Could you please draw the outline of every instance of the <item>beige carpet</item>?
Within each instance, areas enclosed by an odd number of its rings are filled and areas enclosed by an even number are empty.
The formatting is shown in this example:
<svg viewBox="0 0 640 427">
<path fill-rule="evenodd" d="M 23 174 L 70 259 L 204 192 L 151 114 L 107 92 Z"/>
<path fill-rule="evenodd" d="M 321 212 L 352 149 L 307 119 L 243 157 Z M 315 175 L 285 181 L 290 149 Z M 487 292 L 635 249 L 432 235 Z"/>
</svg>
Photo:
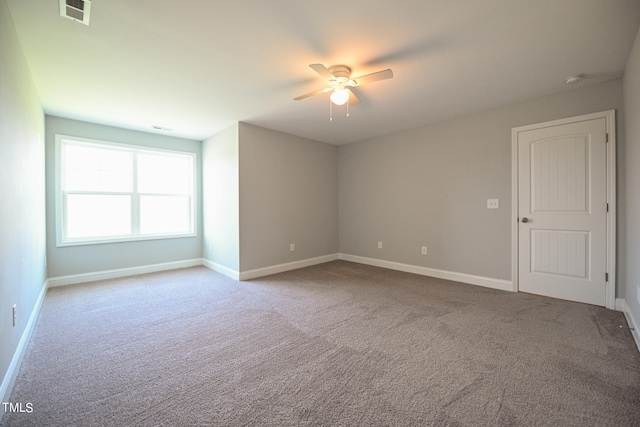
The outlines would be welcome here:
<svg viewBox="0 0 640 427">
<path fill-rule="evenodd" d="M 10 401 L 32 404 L 33 413 L 5 413 L 1 426 L 176 426 L 199 425 L 232 426 L 621 426 L 640 425 L 640 356 L 621 313 L 587 305 L 495 290 L 338 261 L 246 282 L 236 282 L 202 267 L 53 289 L 48 292 Z"/>
</svg>

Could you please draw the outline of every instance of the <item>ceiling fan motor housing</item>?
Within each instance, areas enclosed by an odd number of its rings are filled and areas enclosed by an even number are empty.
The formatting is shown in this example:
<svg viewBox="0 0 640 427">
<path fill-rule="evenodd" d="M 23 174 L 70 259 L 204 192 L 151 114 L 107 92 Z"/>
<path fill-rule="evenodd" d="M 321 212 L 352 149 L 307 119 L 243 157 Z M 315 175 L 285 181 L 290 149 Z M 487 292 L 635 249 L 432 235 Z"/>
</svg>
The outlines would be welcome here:
<svg viewBox="0 0 640 427">
<path fill-rule="evenodd" d="M 335 76 L 337 78 L 342 78 L 349 79 L 351 73 L 351 69 L 349 67 L 342 65 L 335 65 L 329 68 L 329 72 Z"/>
</svg>

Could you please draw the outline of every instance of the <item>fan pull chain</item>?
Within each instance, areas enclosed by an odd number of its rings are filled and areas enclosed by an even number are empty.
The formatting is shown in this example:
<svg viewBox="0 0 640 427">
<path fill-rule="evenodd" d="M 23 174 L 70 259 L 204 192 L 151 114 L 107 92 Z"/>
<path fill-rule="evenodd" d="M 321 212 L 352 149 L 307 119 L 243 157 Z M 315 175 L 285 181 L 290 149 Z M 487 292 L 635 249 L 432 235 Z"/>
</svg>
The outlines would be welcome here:
<svg viewBox="0 0 640 427">
<path fill-rule="evenodd" d="M 333 119 L 332 114 L 332 104 L 333 104 L 331 100 L 329 100 L 330 110 L 330 121 L 334 120 Z"/>
<path fill-rule="evenodd" d="M 333 121 L 333 103 L 330 99 L 329 101 L 330 109 L 330 116 L 329 120 L 332 121 Z M 346 106 L 346 117 L 350 117 L 349 106 L 349 102 L 347 99 Z"/>
</svg>

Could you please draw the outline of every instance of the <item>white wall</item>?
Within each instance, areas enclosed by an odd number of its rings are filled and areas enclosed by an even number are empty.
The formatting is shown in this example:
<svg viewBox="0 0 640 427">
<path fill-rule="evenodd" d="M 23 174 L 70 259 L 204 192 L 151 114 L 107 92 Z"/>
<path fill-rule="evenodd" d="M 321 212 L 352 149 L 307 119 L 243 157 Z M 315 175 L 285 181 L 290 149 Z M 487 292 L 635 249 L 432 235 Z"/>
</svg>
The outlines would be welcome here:
<svg viewBox="0 0 640 427">
<path fill-rule="evenodd" d="M 205 226 L 205 259 L 214 263 L 213 267 L 233 277 L 241 277 L 245 271 L 252 275 L 261 269 L 337 254 L 338 247 L 337 164 L 337 147 L 244 123 L 237 123 L 203 142 Z M 295 243 L 295 251 L 290 251 L 290 243 Z"/>
<path fill-rule="evenodd" d="M 334 254 L 338 253 L 338 201 L 337 146 L 326 144 L 240 122 L 240 268 L 244 271 Z M 290 243 L 295 243 L 295 252 L 290 251 Z"/>
<path fill-rule="evenodd" d="M 624 202 L 618 227 L 620 236 L 624 238 L 619 256 L 620 265 L 619 278 L 623 288 L 622 292 L 631 313 L 636 322 L 636 337 L 640 338 L 640 298 L 640 162 L 640 30 L 639 30 L 627 64 L 623 80 L 623 90 L 625 114 L 627 118 L 625 122 L 626 138 L 624 148 L 624 156 L 621 160 L 624 167 L 623 186 L 619 186 L 620 197 Z"/>
<path fill-rule="evenodd" d="M 168 149 L 182 150 L 196 153 L 198 161 L 198 186 L 201 187 L 201 143 L 197 141 L 112 127 L 51 116 L 46 116 L 46 190 L 48 278 L 56 278 L 71 275 L 136 267 L 202 258 L 202 212 L 201 203 L 197 208 L 197 236 L 189 237 L 127 242 L 60 247 L 56 247 L 55 228 L 55 135 L 60 134 L 121 143 Z M 201 188 L 198 188 L 198 200 L 201 200 Z"/>
<path fill-rule="evenodd" d="M 10 387 L 11 379 L 7 375 L 13 359 L 45 283 L 45 216 L 44 191 L 44 117 L 40 102 L 18 39 L 5 1 L 0 1 L 0 190 L 0 379 L 0 399 L 6 401 L 3 395 Z M 17 306 L 17 325 L 12 327 L 12 304 Z"/>
<path fill-rule="evenodd" d="M 239 216 L 239 147 L 238 132 L 239 124 L 235 123 L 228 128 L 204 141 L 202 146 L 203 156 L 203 196 L 204 234 L 204 258 L 215 263 L 218 267 L 222 267 L 237 273 L 240 269 Z"/>
<path fill-rule="evenodd" d="M 339 150 L 340 253 L 348 254 L 453 272 L 511 281 L 511 129 L 518 126 L 611 109 L 618 109 L 618 124 L 622 123 L 622 81 L 614 80 L 476 114 L 343 146 Z M 501 206 L 496 210 L 488 210 L 485 203 L 487 198 L 498 198 Z M 421 256 L 420 246 L 428 246 L 428 256 Z M 618 125 L 618 138 L 623 141 L 624 133 Z M 377 249 L 377 241 L 383 241 L 383 249 Z"/>
</svg>

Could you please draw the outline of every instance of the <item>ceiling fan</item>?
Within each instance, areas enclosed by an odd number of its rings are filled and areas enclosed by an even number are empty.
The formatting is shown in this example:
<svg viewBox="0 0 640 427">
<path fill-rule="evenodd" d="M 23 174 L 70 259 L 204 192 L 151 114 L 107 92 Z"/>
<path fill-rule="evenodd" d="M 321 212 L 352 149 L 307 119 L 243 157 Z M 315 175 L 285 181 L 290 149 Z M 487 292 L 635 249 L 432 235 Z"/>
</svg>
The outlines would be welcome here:
<svg viewBox="0 0 640 427">
<path fill-rule="evenodd" d="M 316 71 L 321 76 L 328 79 L 329 83 L 329 87 L 311 92 L 294 98 L 294 100 L 301 100 L 316 95 L 324 93 L 331 92 L 330 98 L 333 103 L 337 105 L 342 105 L 349 101 L 351 105 L 358 104 L 360 101 L 350 88 L 358 86 L 367 83 L 392 78 L 393 74 L 392 70 L 388 69 L 354 78 L 350 77 L 351 73 L 351 69 L 344 65 L 335 65 L 328 68 L 321 64 L 310 64 L 309 67 Z"/>
</svg>

